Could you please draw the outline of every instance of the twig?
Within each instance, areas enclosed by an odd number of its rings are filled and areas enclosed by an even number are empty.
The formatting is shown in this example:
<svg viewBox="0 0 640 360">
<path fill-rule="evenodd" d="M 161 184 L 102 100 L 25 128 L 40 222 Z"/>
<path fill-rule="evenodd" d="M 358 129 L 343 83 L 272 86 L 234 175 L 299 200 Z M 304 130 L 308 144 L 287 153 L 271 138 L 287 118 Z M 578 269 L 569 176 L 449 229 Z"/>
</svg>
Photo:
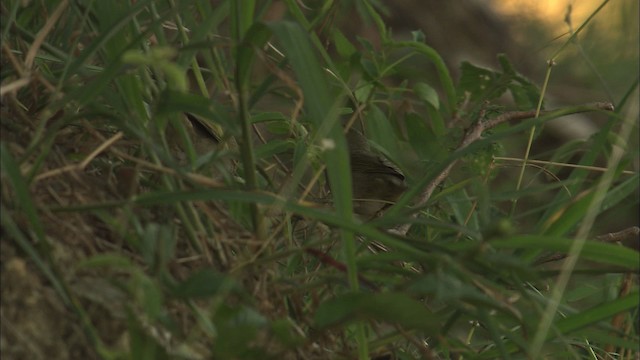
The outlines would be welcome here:
<svg viewBox="0 0 640 360">
<path fill-rule="evenodd" d="M 638 237 L 640 234 L 640 227 L 634 226 L 618 232 L 613 233 L 609 233 L 597 236 L 596 239 L 600 241 L 607 242 L 619 242 L 625 244 L 625 246 L 630 247 L 626 244 L 630 244 L 630 241 L 636 240 L 635 241 L 635 249 L 639 251 L 638 246 Z"/>
<path fill-rule="evenodd" d="M 37 34 L 27 53 L 25 61 L 25 68 L 29 71 L 32 69 L 34 60 L 44 40 L 61 16 L 68 4 L 68 0 L 63 0 L 54 11 L 50 16 L 45 24 L 41 30 Z"/>
<path fill-rule="evenodd" d="M 111 147 L 108 151 L 119 157 L 133 162 L 145 168 L 171 175 L 178 176 L 182 176 L 195 183 L 204 186 L 214 188 L 219 188 L 225 185 L 221 182 L 200 174 L 188 172 L 184 173 L 141 159 Z M 85 128 L 95 137 L 105 142 L 105 138 L 97 131 L 89 126 Z"/>
<path fill-rule="evenodd" d="M 106 149 L 122 138 L 124 134 L 121 132 L 119 132 L 107 140 L 103 141 L 103 143 L 90 154 L 79 164 L 68 165 L 48 171 L 38 175 L 34 178 L 34 182 L 37 182 L 41 180 L 67 172 L 72 171 L 80 171 L 84 170 L 89 163 L 96 157 Z"/>
</svg>

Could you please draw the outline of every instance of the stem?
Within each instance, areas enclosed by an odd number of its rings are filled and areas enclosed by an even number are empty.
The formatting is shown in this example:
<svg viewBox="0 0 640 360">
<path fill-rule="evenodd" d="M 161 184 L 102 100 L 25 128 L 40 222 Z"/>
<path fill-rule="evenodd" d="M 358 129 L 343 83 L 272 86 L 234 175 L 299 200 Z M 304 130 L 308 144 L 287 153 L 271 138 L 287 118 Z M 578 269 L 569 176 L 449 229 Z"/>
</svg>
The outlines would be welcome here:
<svg viewBox="0 0 640 360">
<path fill-rule="evenodd" d="M 533 140 L 537 127 L 533 126 L 530 131 L 523 161 L 520 170 L 518 178 L 516 187 L 516 191 L 520 190 L 524 176 L 524 172 L 527 167 Z M 541 91 L 535 114 L 536 118 L 540 116 L 540 110 L 541 110 L 544 97 L 549 81 L 552 67 L 556 62 L 552 59 L 547 62 L 547 70 Z M 517 198 L 512 201 L 512 205 L 510 213 L 512 215 L 514 214 L 517 204 L 518 199 Z"/>
<path fill-rule="evenodd" d="M 258 189 L 254 152 L 253 153 L 252 131 L 248 104 L 249 96 L 248 84 L 250 77 L 250 67 L 244 68 L 241 66 L 243 53 L 239 50 L 244 46 L 251 46 L 247 44 L 243 44 L 244 37 L 251 24 L 255 4 L 251 1 L 235 1 L 232 9 L 234 13 L 233 17 L 235 21 L 233 30 L 237 44 L 236 55 L 235 83 L 238 96 L 237 104 L 239 120 L 241 124 L 242 132 L 242 140 L 240 145 L 246 188 L 250 191 L 254 191 Z M 257 203 L 253 202 L 250 206 L 252 221 L 256 238 L 262 242 L 266 237 L 266 232 L 264 226 L 263 216 Z"/>
<path fill-rule="evenodd" d="M 589 233 L 594 222 L 601 209 L 602 204 L 615 177 L 618 166 L 625 152 L 625 145 L 627 144 L 633 128 L 635 120 L 633 116 L 627 116 L 618 134 L 620 140 L 613 144 L 612 151 L 607 167 L 608 171 L 604 173 L 596 187 L 594 197 L 576 234 L 574 242 L 569 250 L 567 259 L 563 263 L 559 277 L 553 289 L 549 303 L 543 314 L 532 342 L 529 352 L 529 357 L 533 359 L 539 358 L 539 356 L 552 324 L 568 283 Z"/>
</svg>

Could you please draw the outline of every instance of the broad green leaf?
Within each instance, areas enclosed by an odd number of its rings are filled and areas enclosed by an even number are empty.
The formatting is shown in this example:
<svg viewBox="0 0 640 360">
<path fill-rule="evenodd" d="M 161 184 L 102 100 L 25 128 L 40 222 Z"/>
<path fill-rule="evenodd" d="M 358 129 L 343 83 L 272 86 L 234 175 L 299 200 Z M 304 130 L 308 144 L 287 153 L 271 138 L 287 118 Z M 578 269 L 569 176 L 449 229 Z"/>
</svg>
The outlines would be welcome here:
<svg viewBox="0 0 640 360">
<path fill-rule="evenodd" d="M 513 80 L 509 83 L 508 88 L 511 93 L 518 108 L 518 109 L 525 110 L 536 109 L 540 96 L 541 96 L 540 91 L 531 81 L 521 74 L 517 72 L 505 54 L 499 54 L 498 59 L 504 74 L 509 76 Z M 544 109 L 544 104 L 542 108 Z"/>
<path fill-rule="evenodd" d="M 471 100 L 475 101 L 480 100 L 492 100 L 501 96 L 507 89 L 506 84 L 500 84 L 499 82 L 501 75 L 491 70 L 473 65 L 465 60 L 461 65 L 461 76 L 458 87 L 458 93 L 461 95 L 467 92 L 471 95 Z"/>
</svg>

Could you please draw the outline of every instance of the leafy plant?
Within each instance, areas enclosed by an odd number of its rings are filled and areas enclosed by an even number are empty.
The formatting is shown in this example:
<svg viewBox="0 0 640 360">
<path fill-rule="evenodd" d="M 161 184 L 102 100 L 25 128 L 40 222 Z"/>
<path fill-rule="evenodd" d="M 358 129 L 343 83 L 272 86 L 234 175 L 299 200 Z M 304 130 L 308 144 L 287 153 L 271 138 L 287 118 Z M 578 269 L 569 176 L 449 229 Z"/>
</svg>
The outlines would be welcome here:
<svg viewBox="0 0 640 360">
<path fill-rule="evenodd" d="M 2 247 L 9 249 L 8 269 L 17 272 L 23 262 L 34 267 L 70 313 L 50 314 L 68 332 L 81 330 L 87 336 L 76 344 L 86 356 L 106 358 L 243 358 L 375 358 L 390 353 L 399 358 L 519 358 L 523 357 L 631 358 L 638 341 L 638 289 L 634 277 L 638 270 L 637 226 L 599 237 L 591 228 L 608 209 L 638 205 L 638 173 L 627 170 L 637 158 L 637 145 L 628 143 L 635 119 L 620 110 L 629 108 L 630 98 L 544 109 L 546 83 L 539 88 L 502 55 L 498 55 L 499 71 L 462 62 L 460 79 L 455 81 L 440 54 L 415 31 L 412 40 L 398 41 L 390 34 L 377 1 L 319 2 L 309 9 L 294 1 L 283 1 L 284 15 L 268 22 L 271 1 L 140 1 L 131 2 L 75 1 L 5 2 L 2 6 L 3 69 L 2 74 Z M 403 170 L 410 188 L 393 206 L 376 218 L 363 220 L 353 213 L 352 179 L 345 130 L 348 126 L 362 130 L 373 149 Z M 583 142 L 559 147 L 552 158 L 522 158 L 519 176 L 510 176 L 503 162 L 507 139 L 529 139 L 529 150 L 547 121 L 581 112 L 599 112 L 606 120 L 601 131 Z M 375 27 L 379 42 L 354 36 L 332 23 L 337 13 L 351 8 Z M 432 69 L 413 67 L 415 58 L 432 64 Z M 638 79 L 630 82 L 628 95 L 638 90 Z M 551 175 L 554 181 L 539 181 L 543 174 Z M 564 164 L 577 153 L 578 161 Z M 524 171 L 535 165 L 539 173 Z"/>
</svg>

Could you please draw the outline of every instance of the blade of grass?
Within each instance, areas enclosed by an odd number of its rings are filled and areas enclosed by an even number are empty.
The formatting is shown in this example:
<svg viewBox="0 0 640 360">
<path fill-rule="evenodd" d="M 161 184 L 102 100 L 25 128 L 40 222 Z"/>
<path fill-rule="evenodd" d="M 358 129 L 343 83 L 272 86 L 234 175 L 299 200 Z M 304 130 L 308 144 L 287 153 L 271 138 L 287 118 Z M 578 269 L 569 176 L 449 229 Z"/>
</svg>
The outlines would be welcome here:
<svg viewBox="0 0 640 360">
<path fill-rule="evenodd" d="M 550 304 L 546 308 L 532 342 L 529 354 L 534 358 L 538 357 L 551 327 L 559 304 L 570 278 L 579 256 L 584 247 L 586 240 L 603 203 L 616 175 L 618 166 L 627 148 L 632 131 L 636 122 L 635 115 L 626 117 L 618 133 L 618 142 L 613 144 L 612 153 L 607 164 L 607 170 L 602 176 L 596 186 L 593 201 L 589 204 L 589 208 L 575 236 L 575 240 L 569 250 L 568 255 L 569 255 L 563 263 L 560 275 L 552 291 Z"/>
<path fill-rule="evenodd" d="M 434 49 L 423 43 L 404 41 L 402 42 L 395 42 L 391 43 L 394 47 L 403 48 L 410 48 L 415 50 L 427 57 L 435 66 L 442 86 L 445 92 L 447 99 L 446 114 L 451 117 L 456 111 L 458 101 L 454 83 L 447 67 L 439 53 Z"/>
<path fill-rule="evenodd" d="M 579 257 L 605 264 L 609 264 L 623 267 L 634 270 L 640 269 L 640 266 L 637 252 L 631 249 L 614 244 L 605 243 L 592 240 L 585 240 Z M 492 241 L 489 243 L 494 247 L 500 249 L 516 249 L 520 248 L 531 249 L 541 249 L 569 253 L 576 239 L 553 236 L 523 235 Z"/>
<path fill-rule="evenodd" d="M 245 23 L 249 20 L 245 19 L 246 14 L 240 14 L 241 9 L 236 5 L 233 9 L 232 16 L 235 20 L 237 41 L 239 45 L 236 51 L 236 64 L 235 81 L 238 98 L 238 114 L 242 130 L 242 140 L 240 146 L 247 189 L 252 190 L 258 189 L 254 150 L 253 145 L 251 121 L 248 104 L 249 98 L 249 84 L 251 72 L 251 65 L 254 59 L 254 47 L 261 48 L 271 35 L 264 25 L 257 23 L 249 29 Z M 262 212 L 256 204 L 250 204 L 254 229 L 258 238 L 262 243 L 266 238 L 266 231 Z M 252 14 L 253 6 L 249 10 L 244 9 Z M 241 2 L 233 2 L 236 4 Z"/>
<path fill-rule="evenodd" d="M 556 322 L 555 326 L 561 333 L 565 334 L 570 333 L 588 326 L 610 318 L 619 313 L 636 308 L 640 302 L 639 292 L 635 291 L 624 297 L 608 302 L 603 303 L 568 317 L 561 319 Z"/>
</svg>

